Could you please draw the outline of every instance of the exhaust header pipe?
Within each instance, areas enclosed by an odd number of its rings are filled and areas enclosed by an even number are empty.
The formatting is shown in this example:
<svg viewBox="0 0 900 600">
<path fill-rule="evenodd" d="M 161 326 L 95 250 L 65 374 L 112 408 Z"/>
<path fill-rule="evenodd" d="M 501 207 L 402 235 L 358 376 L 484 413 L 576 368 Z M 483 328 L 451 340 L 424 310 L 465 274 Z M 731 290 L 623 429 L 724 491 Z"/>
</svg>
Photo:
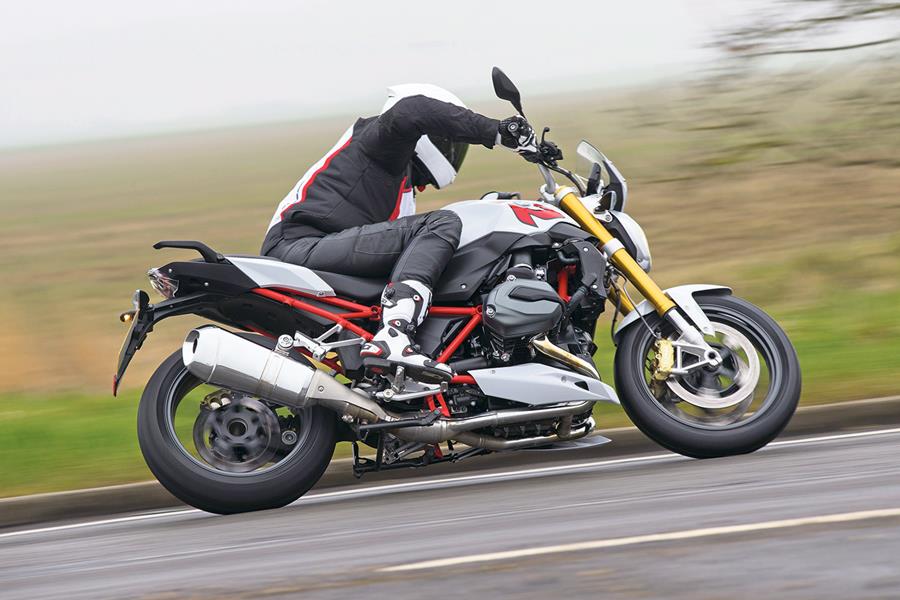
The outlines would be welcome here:
<svg viewBox="0 0 900 600">
<path fill-rule="evenodd" d="M 188 371 L 205 382 L 256 396 L 298 409 L 320 405 L 337 413 L 373 423 L 403 420 L 403 416 L 386 410 L 366 394 L 351 389 L 324 372 L 215 326 L 210 325 L 191 330 L 182 346 L 182 359 Z M 593 400 L 532 409 L 510 409 L 486 412 L 472 417 L 453 419 L 442 418 L 430 425 L 388 430 L 401 440 L 427 443 L 439 443 L 453 439 L 467 444 L 494 450 L 503 450 L 542 444 L 561 439 L 572 439 L 586 435 L 594 428 L 592 420 L 579 431 L 571 431 L 571 417 L 591 411 Z M 559 430 L 555 435 L 519 440 L 508 440 L 468 432 L 481 428 L 562 417 Z"/>
<path fill-rule="evenodd" d="M 585 360 L 551 343 L 545 335 L 544 337 L 532 340 L 531 344 L 533 348 L 541 353 L 570 367 L 577 372 L 595 379 L 600 380 L 600 376 L 593 363 Z"/>
</svg>

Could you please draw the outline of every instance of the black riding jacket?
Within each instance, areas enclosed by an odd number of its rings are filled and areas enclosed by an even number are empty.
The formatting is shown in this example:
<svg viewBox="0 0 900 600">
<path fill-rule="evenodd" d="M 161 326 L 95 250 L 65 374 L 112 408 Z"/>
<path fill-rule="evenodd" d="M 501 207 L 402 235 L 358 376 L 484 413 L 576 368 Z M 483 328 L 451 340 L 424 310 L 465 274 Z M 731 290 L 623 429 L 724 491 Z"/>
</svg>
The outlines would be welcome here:
<svg viewBox="0 0 900 600">
<path fill-rule="evenodd" d="M 342 137 L 333 149 L 309 170 L 278 207 L 262 246 L 262 253 L 266 254 L 281 241 L 310 236 L 318 237 L 360 225 L 382 222 L 396 217 L 402 195 L 409 191 L 411 163 L 418 140 L 424 135 L 435 135 L 466 143 L 493 147 L 497 136 L 499 122 L 458 106 L 421 95 L 403 98 L 379 117 L 360 118 Z"/>
</svg>

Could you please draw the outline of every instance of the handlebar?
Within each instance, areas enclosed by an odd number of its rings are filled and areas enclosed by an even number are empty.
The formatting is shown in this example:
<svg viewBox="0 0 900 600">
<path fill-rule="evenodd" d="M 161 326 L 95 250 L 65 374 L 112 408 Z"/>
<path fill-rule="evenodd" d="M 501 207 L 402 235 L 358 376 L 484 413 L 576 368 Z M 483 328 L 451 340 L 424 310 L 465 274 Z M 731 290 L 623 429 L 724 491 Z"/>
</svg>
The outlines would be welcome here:
<svg viewBox="0 0 900 600">
<path fill-rule="evenodd" d="M 556 182 L 550 169 L 542 164 L 538 164 L 539 170 L 545 181 L 546 191 L 551 194 L 555 193 L 556 189 L 558 188 L 558 184 Z"/>
</svg>

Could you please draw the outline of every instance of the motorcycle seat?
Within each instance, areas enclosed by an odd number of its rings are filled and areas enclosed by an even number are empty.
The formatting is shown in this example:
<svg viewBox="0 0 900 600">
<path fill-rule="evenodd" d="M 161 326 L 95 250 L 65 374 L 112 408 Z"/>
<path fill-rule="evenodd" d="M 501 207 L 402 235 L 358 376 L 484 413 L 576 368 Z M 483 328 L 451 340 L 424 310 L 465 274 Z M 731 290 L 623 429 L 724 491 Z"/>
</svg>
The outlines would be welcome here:
<svg viewBox="0 0 900 600">
<path fill-rule="evenodd" d="M 367 278 L 309 269 L 334 290 L 335 294 L 363 303 L 378 304 L 383 290 L 387 283 L 387 279 L 377 278 Z M 254 262 L 259 260 L 290 265 L 274 257 L 249 255 L 226 255 L 227 259 L 249 259 Z M 268 275 L 278 280 L 279 277 L 289 277 L 290 273 L 269 273 Z"/>
<path fill-rule="evenodd" d="M 387 283 L 387 279 L 373 278 L 366 278 L 316 270 L 314 272 L 332 288 L 337 295 L 346 297 L 364 303 L 378 304 L 383 290 Z"/>
</svg>

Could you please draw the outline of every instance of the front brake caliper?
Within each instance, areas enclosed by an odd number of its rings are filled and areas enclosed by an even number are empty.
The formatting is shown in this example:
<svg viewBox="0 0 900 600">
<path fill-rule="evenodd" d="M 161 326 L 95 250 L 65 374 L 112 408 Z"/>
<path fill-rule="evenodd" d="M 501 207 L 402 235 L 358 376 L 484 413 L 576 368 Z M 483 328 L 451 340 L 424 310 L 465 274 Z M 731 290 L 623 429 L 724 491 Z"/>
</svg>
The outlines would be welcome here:
<svg viewBox="0 0 900 600">
<path fill-rule="evenodd" d="M 670 376 L 675 362 L 673 342 L 665 338 L 658 338 L 653 346 L 654 356 L 650 364 L 651 372 L 651 378 L 650 387 L 651 391 L 656 398 L 661 398 L 666 392 L 667 388 L 664 383 Z"/>
<path fill-rule="evenodd" d="M 657 381 L 665 381 L 669 377 L 674 366 L 674 348 L 672 342 L 665 338 L 658 338 L 654 344 L 655 357 L 652 361 L 652 370 L 653 368 L 652 378 Z"/>
</svg>

